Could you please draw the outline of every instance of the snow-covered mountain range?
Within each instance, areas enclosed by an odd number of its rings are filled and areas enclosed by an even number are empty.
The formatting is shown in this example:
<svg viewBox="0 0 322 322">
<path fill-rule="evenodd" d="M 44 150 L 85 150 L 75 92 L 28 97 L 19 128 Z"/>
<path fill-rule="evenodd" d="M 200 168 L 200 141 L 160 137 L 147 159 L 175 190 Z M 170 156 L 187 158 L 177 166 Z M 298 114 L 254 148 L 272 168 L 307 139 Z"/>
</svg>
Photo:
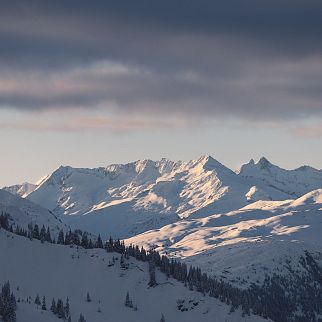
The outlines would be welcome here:
<svg viewBox="0 0 322 322">
<path fill-rule="evenodd" d="M 45 178 L 27 192 L 21 193 L 21 188 L 16 191 L 14 187 L 5 188 L 20 195 L 41 206 L 50 210 L 69 224 L 76 227 L 99 233 L 106 237 L 112 235 L 124 238 L 133 236 L 151 229 L 157 229 L 167 224 L 175 223 L 183 218 L 203 218 L 216 213 L 224 213 L 238 209 L 258 200 L 280 200 L 293 199 L 311 191 L 322 187 L 322 171 L 306 166 L 293 170 L 285 170 L 273 165 L 267 159 L 262 158 L 256 163 L 252 160 L 235 172 L 209 156 L 204 156 L 196 160 L 175 162 L 165 159 L 159 161 L 143 160 L 125 164 L 116 164 L 92 169 L 65 167 L 61 167 Z"/>
<path fill-rule="evenodd" d="M 322 294 L 322 171 L 306 166 L 293 170 L 283 169 L 262 158 L 256 163 L 252 160 L 234 172 L 210 156 L 204 156 L 196 160 L 175 162 L 165 159 L 159 161 L 145 160 L 91 169 L 66 167 L 61 167 L 34 185 L 24 184 L 0 190 L 0 212 L 10 213 L 12 223 L 24 227 L 31 223 L 48 226 L 58 233 L 60 229 L 81 229 L 96 235 L 100 234 L 104 239 L 110 237 L 125 239 L 125 243 L 150 248 L 188 265 L 198 266 L 202 271 L 237 288 L 257 292 L 267 300 L 278 299 L 279 303 L 269 305 L 281 305 L 281 314 L 286 303 L 292 303 L 286 314 L 303 314 L 308 321 L 322 318 L 322 307 L 318 306 L 312 312 L 312 293 L 317 300 Z M 141 294 L 145 294 L 138 285 L 142 282 L 134 267 L 145 268 L 133 262 L 133 277 L 130 284 Z M 226 308 L 218 309 L 222 318 L 228 321 L 240 318 L 227 314 Z M 59 246 L 50 245 L 51 252 L 60 258 Z M 34 241 L 38 252 L 45 258 L 43 246 Z M 20 236 L 9 242 L 19 249 Z M 275 298 L 275 285 L 284 285 Z M 71 267 L 60 273 L 67 275 L 76 268 Z M 173 311 L 166 311 L 168 315 L 180 320 Z M 90 254 L 101 261 L 105 260 L 96 254 Z M 11 239 L 6 236 L 1 242 L 6 243 Z M 106 276 L 107 283 L 115 277 Z M 131 321 L 132 317 L 126 315 L 125 320 Z M 81 266 L 88 267 L 88 259 Z M 55 288 L 50 288 L 50 293 L 56 293 Z M 167 288 L 164 294 L 173 294 Z M 192 317 L 201 321 L 198 314 Z M 92 312 L 95 321 L 100 321 Z M 276 321 L 290 321 L 285 318 Z M 72 257 L 77 255 L 70 250 Z M 100 271 L 99 264 L 94 265 Z M 33 288 L 27 287 L 28 293 Z M 289 294 L 288 299 L 282 294 Z M 186 299 L 191 295 L 185 294 Z"/>
</svg>

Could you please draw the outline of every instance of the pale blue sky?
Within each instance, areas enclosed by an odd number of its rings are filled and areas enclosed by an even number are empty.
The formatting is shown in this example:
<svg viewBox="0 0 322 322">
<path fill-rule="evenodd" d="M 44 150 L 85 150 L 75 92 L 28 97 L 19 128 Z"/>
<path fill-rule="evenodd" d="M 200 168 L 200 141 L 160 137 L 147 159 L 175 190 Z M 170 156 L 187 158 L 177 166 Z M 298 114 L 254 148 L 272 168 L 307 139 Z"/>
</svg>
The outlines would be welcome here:
<svg viewBox="0 0 322 322">
<path fill-rule="evenodd" d="M 205 122 L 201 125 L 193 124 L 178 128 L 160 128 L 141 130 L 112 131 L 105 128 L 101 129 L 63 130 L 21 129 L 12 127 L 0 129 L 0 147 L 2 154 L 0 161 L 2 172 L 0 179 L 0 186 L 21 183 L 25 181 L 34 182 L 42 176 L 51 172 L 60 165 L 69 165 L 77 167 L 90 167 L 105 166 L 111 163 L 127 162 L 144 158 L 159 159 L 163 157 L 175 160 L 182 159 L 195 159 L 204 154 L 209 154 L 224 164 L 234 169 L 253 158 L 256 160 L 263 156 L 267 157 L 272 162 L 286 168 L 294 168 L 304 164 L 308 164 L 318 168 L 322 168 L 321 146 L 321 137 L 309 137 L 294 133 L 292 124 L 285 128 L 285 124 L 274 127 L 258 127 L 253 124 L 247 126 L 233 121 L 223 120 L 219 122 Z M 11 114 L 0 110 L 1 122 L 9 124 L 12 120 Z M 40 117 L 50 122 L 53 116 L 45 114 Z M 23 113 L 19 119 L 31 120 Z M 67 113 L 73 117 L 75 113 Z M 20 115 L 15 113 L 15 119 Z M 32 116 L 37 119 L 37 114 Z"/>
</svg>

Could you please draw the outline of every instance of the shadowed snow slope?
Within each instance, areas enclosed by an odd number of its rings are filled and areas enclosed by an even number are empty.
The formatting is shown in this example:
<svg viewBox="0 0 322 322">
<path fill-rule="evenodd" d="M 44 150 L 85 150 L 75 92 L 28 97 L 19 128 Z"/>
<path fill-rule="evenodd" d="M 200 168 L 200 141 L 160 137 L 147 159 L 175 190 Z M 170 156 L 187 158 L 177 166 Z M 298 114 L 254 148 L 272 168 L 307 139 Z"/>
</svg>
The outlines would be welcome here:
<svg viewBox="0 0 322 322">
<path fill-rule="evenodd" d="M 255 316 L 247 316 L 242 318 L 239 310 L 229 314 L 230 307 L 213 298 L 189 290 L 182 284 L 172 279 L 167 279 L 165 275 L 157 271 L 156 276 L 158 284 L 155 288 L 148 287 L 149 275 L 148 264 L 137 261 L 131 258 L 127 261 L 130 267 L 125 270 L 120 268 L 120 255 L 100 250 L 87 250 L 80 248 L 49 244 L 16 236 L 0 229 L 0 253 L 5 260 L 0 263 L 0 284 L 9 280 L 16 297 L 25 302 L 18 302 L 17 321 L 24 322 L 63 321 L 56 318 L 49 310 L 52 298 L 65 300 L 69 298 L 72 321 L 77 321 L 80 314 L 84 315 L 87 321 L 94 322 L 103 322 L 108 321 L 119 322 L 160 321 L 162 313 L 166 321 L 189 322 L 209 322 L 268 321 Z M 38 293 L 41 299 L 45 295 L 48 310 L 44 312 L 34 304 L 34 299 Z M 138 310 L 125 307 L 124 303 L 127 291 Z M 187 311 L 182 312 L 176 307 L 179 299 L 184 300 Z M 86 302 L 87 291 L 90 295 L 92 302 Z M 117 259 L 114 265 L 108 265 L 113 257 Z M 31 296 L 31 303 L 27 304 L 25 300 Z"/>
<path fill-rule="evenodd" d="M 266 272 L 273 273 L 275 269 L 280 269 L 282 262 L 291 257 L 295 260 L 296 265 L 299 256 L 303 255 L 305 249 L 315 254 L 320 260 L 322 249 L 322 189 L 318 189 L 295 200 L 277 201 L 260 201 L 253 203 L 238 210 L 222 214 L 217 214 L 200 219 L 188 219 L 130 238 L 125 242 L 143 245 L 148 248 L 153 245 L 160 251 L 166 253 L 172 257 L 178 257 L 191 264 L 200 266 L 210 273 L 212 272 L 240 285 L 244 283 L 239 278 L 249 280 L 246 282 L 262 281 Z"/>
<path fill-rule="evenodd" d="M 0 190 L 0 213 L 8 213 L 10 216 L 10 223 L 21 227 L 27 229 L 30 223 L 34 224 L 38 224 L 40 228 L 44 225 L 50 228 L 52 232 L 57 234 L 57 232 L 61 229 L 67 230 L 67 226 L 58 218 L 52 213 L 48 210 L 41 207 L 28 200 L 12 194 L 4 190 Z"/>
<path fill-rule="evenodd" d="M 203 156 L 197 160 L 172 162 L 166 159 L 158 161 L 144 160 L 126 164 L 111 165 L 105 168 L 85 169 L 80 169 L 69 167 L 60 167 L 52 174 L 44 179 L 35 190 L 26 197 L 32 201 L 50 210 L 74 227 L 89 230 L 95 233 L 99 233 L 106 237 L 110 235 L 122 238 L 128 237 L 151 229 L 155 229 L 176 222 L 181 218 L 202 218 L 212 214 L 228 212 L 240 208 L 258 200 L 281 200 L 294 198 L 294 190 L 308 192 L 311 186 L 317 186 L 322 187 L 322 178 L 320 171 L 306 168 L 291 171 L 283 170 L 270 164 L 266 159 L 262 159 L 256 164 L 251 163 L 242 167 L 239 175 L 209 156 Z M 308 178 L 307 171 L 315 173 L 311 183 Z M 125 228 L 123 222 L 128 222 Z M 275 174 L 280 172 L 284 175 Z M 284 186 L 290 184 L 289 188 Z"/>
<path fill-rule="evenodd" d="M 38 185 L 25 182 L 25 183 L 7 187 L 4 187 L 3 189 L 15 195 L 17 195 L 21 197 L 25 197 L 35 190 L 38 187 L 36 186 Z"/>
</svg>

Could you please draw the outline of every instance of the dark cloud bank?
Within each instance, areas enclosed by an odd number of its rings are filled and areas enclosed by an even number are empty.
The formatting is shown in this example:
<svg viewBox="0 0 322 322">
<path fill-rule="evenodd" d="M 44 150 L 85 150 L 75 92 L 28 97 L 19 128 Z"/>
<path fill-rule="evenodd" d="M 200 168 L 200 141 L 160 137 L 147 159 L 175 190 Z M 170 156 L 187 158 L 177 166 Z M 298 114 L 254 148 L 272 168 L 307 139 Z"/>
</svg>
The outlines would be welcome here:
<svg viewBox="0 0 322 322">
<path fill-rule="evenodd" d="M 81 108 L 85 109 L 98 107 L 108 109 L 114 106 L 119 112 L 172 114 L 186 117 L 197 115 L 203 117 L 231 116 L 244 119 L 284 120 L 308 117 L 320 117 L 322 113 L 322 1 L 277 1 L 188 1 L 132 1 L 91 1 L 83 0 L 28 1 L 1 1 L 0 22 L 0 107 L 13 108 L 24 110 Z"/>
</svg>

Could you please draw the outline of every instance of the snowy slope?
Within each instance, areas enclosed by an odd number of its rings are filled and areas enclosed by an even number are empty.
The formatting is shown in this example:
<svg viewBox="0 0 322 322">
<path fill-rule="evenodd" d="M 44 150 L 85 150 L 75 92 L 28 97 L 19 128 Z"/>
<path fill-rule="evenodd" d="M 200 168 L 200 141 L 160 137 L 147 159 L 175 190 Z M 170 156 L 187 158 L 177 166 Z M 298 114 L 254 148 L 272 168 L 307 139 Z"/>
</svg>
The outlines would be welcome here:
<svg viewBox="0 0 322 322">
<path fill-rule="evenodd" d="M 78 169 L 70 167 L 61 167 L 41 182 L 36 190 L 29 194 L 27 198 L 54 212 L 71 225 L 78 228 L 84 229 L 107 236 L 112 235 L 122 238 L 131 236 L 152 229 L 159 228 L 167 224 L 176 222 L 181 218 L 196 218 L 205 217 L 214 213 L 228 212 L 237 209 L 262 198 L 277 200 L 289 198 L 289 195 L 274 188 L 262 181 L 257 184 L 237 174 L 209 156 L 203 156 L 197 160 L 173 162 L 165 159 L 158 161 L 144 160 L 122 165 L 111 165 L 105 168 L 87 169 Z M 127 226 L 122 225 L 126 220 Z"/>
<path fill-rule="evenodd" d="M 103 250 L 88 250 L 72 248 L 66 246 L 41 243 L 35 240 L 32 241 L 0 230 L 0 252 L 6 260 L 0 263 L 0 283 L 10 280 L 12 288 L 17 299 L 24 300 L 24 303 L 18 303 L 17 322 L 25 322 L 62 321 L 57 319 L 49 312 L 42 312 L 33 302 L 37 294 L 46 297 L 48 309 L 53 297 L 65 299 L 69 297 L 72 321 L 76 321 L 82 312 L 88 322 L 100 322 L 111 321 L 116 322 L 159 321 L 163 312 L 166 321 L 189 322 L 201 321 L 210 322 L 265 321 L 257 316 L 247 316 L 242 318 L 239 310 L 229 314 L 230 307 L 213 298 L 189 290 L 180 283 L 172 279 L 167 279 L 162 273 L 158 272 L 156 277 L 159 285 L 154 288 L 148 288 L 148 270 L 147 263 L 138 262 L 130 257 L 128 270 L 121 270 L 119 263 L 120 254 L 107 253 Z M 138 311 L 124 306 L 125 296 L 128 291 Z M 187 311 L 181 312 L 177 307 L 177 299 L 185 300 Z M 114 256 L 119 257 L 115 265 L 109 268 L 108 264 Z M 88 291 L 93 301 L 87 303 L 85 300 Z M 33 298 L 31 305 L 25 301 L 29 297 Z"/>
<path fill-rule="evenodd" d="M 262 158 L 256 163 L 252 160 L 243 166 L 236 172 L 241 176 L 248 179 L 251 183 L 253 181 L 255 185 L 263 185 L 263 183 L 289 195 L 290 197 L 295 198 L 299 197 L 304 194 L 311 191 L 322 187 L 322 170 L 318 170 L 308 166 L 303 166 L 293 170 L 286 170 L 272 164 L 266 158 Z"/>
<path fill-rule="evenodd" d="M 215 274 L 241 286 L 256 281 L 262 282 L 266 273 L 271 274 L 281 269 L 287 260 L 293 261 L 295 266 L 306 249 L 313 253 L 318 259 L 322 260 L 322 189 L 317 189 L 295 200 L 275 201 L 259 201 L 234 211 L 223 214 L 217 214 L 200 219 L 188 219 L 130 238 L 125 242 L 146 246 L 144 247 L 156 246 L 159 251 L 166 253 L 170 256 L 179 258 L 190 264 L 197 265 L 201 267 L 210 274 Z"/>
<path fill-rule="evenodd" d="M 67 230 L 67 226 L 58 218 L 52 213 L 48 210 L 37 205 L 28 200 L 12 194 L 4 190 L 0 190 L 0 213 L 8 213 L 10 216 L 10 220 L 11 224 L 17 225 L 24 229 L 28 229 L 28 224 L 32 223 L 33 225 L 37 223 L 41 228 L 43 224 L 44 225 L 50 228 L 52 233 L 55 234 L 61 229 Z"/>
</svg>

